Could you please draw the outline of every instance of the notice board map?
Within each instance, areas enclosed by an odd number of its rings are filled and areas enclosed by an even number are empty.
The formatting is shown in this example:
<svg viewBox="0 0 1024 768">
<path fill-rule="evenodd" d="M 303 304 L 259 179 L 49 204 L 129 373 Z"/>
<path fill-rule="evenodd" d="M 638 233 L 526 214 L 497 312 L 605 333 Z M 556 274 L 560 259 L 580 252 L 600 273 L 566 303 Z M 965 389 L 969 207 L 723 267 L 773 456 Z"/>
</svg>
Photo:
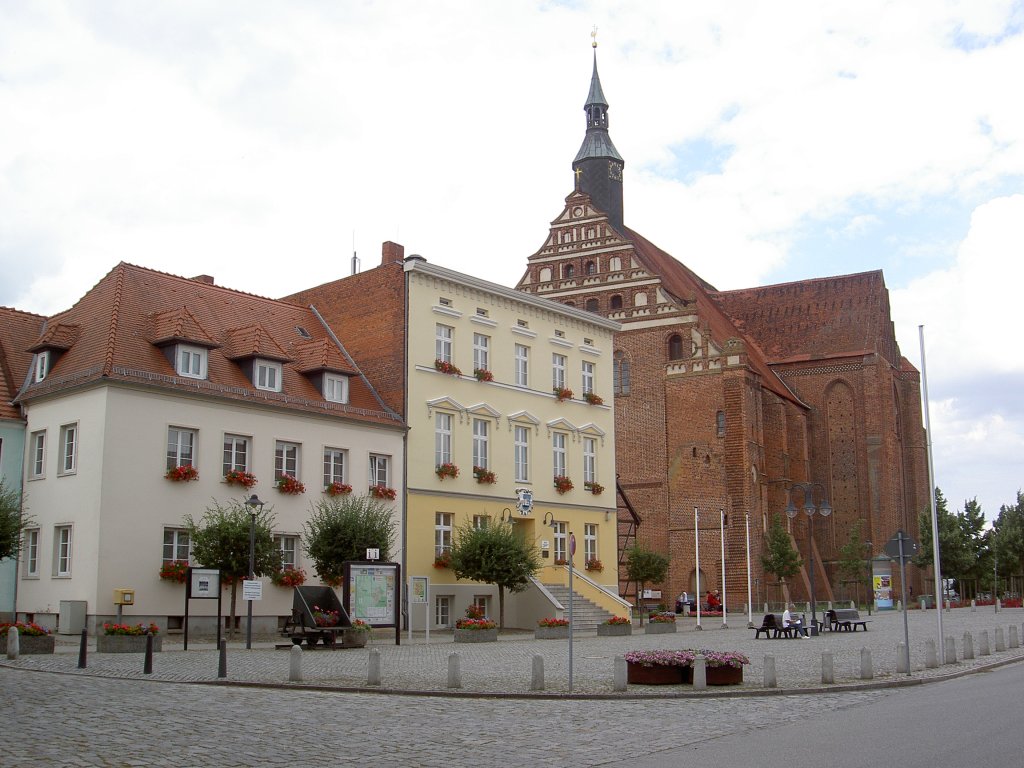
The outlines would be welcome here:
<svg viewBox="0 0 1024 768">
<path fill-rule="evenodd" d="M 350 590 L 353 618 L 362 620 L 374 625 L 392 625 L 395 621 L 395 606 L 394 601 L 397 570 L 395 565 L 361 565 L 351 564 L 350 569 Z"/>
</svg>

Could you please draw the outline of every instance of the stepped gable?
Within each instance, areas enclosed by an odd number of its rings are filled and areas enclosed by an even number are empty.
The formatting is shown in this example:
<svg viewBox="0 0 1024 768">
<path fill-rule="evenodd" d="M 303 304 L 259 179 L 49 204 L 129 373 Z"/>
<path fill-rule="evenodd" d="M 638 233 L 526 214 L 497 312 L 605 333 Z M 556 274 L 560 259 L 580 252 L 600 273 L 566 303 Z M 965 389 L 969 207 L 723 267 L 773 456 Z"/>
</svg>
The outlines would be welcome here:
<svg viewBox="0 0 1024 768">
<path fill-rule="evenodd" d="M 372 388 L 357 374 L 350 379 L 349 404 L 328 403 L 311 380 L 293 362 L 309 342 L 333 343 L 333 337 L 315 314 L 307 308 L 214 285 L 211 281 L 184 278 L 121 262 L 70 309 L 50 319 L 46 326 L 77 326 L 77 338 L 55 362 L 46 380 L 23 387 L 19 399 L 28 399 L 65 388 L 111 380 L 249 402 L 258 401 L 278 407 L 395 425 L 399 421 L 382 406 Z M 178 341 L 209 347 L 207 379 L 180 378 L 160 345 Z M 233 358 L 239 354 L 256 355 L 283 362 L 281 393 L 257 390 Z M 352 370 L 351 365 L 338 368 Z"/>
<path fill-rule="evenodd" d="M 901 367 L 900 356 L 890 316 L 888 293 L 881 270 L 716 293 L 712 296 L 737 325 L 759 344 L 773 365 L 879 353 L 894 367 Z"/>
<path fill-rule="evenodd" d="M 669 254 L 633 230 L 624 226 L 624 234 L 633 244 L 636 258 L 648 271 L 660 278 L 664 289 L 683 305 L 695 304 L 701 321 L 707 325 L 715 342 L 728 352 L 730 339 L 738 340 L 742 346 L 740 351 L 745 353 L 749 367 L 760 376 L 762 385 L 777 395 L 802 407 L 807 407 L 795 394 L 770 368 L 764 352 L 753 338 L 742 330 L 713 298 L 717 293 L 715 288 Z"/>
<path fill-rule="evenodd" d="M 31 369 L 33 355 L 28 350 L 44 331 L 46 317 L 17 310 L 12 308 L 0 307 L 0 419 L 23 419 L 20 410 L 13 402 L 18 392 L 24 384 Z"/>
</svg>

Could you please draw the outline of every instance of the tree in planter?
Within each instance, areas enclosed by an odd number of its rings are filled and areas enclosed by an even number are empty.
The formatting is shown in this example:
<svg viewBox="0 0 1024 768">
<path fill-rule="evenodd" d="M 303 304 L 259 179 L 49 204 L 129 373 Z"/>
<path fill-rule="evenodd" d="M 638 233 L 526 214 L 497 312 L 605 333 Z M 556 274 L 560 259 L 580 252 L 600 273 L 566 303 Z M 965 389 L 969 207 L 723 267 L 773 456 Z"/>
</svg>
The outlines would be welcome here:
<svg viewBox="0 0 1024 768">
<path fill-rule="evenodd" d="M 529 583 L 529 578 L 537 572 L 541 566 L 539 555 L 535 547 L 517 534 L 512 524 L 507 521 L 478 528 L 467 522 L 456 531 L 451 550 L 450 566 L 457 579 L 466 579 L 498 585 L 499 594 L 499 628 L 504 630 L 504 599 L 506 590 L 514 593 L 524 590 Z"/>
<path fill-rule="evenodd" d="M 396 536 L 396 526 L 390 506 L 373 497 L 345 495 L 320 499 L 312 505 L 310 518 L 304 525 L 304 551 L 314 564 L 319 575 L 324 582 L 333 585 L 340 584 L 343 578 L 345 561 L 364 561 L 367 547 L 379 549 L 381 561 L 389 561 Z"/>
<path fill-rule="evenodd" d="M 854 583 L 857 589 L 856 594 L 860 603 L 859 598 L 866 571 L 865 544 L 861 536 L 863 520 L 857 520 L 850 530 L 847 542 L 838 550 L 839 558 L 837 566 L 840 575 L 845 581 Z"/>
<path fill-rule="evenodd" d="M 234 636 L 238 582 L 248 577 L 249 567 L 251 512 L 242 500 L 232 500 L 226 507 L 215 501 L 205 511 L 200 521 L 196 522 L 191 515 L 184 516 L 184 524 L 188 533 L 194 559 L 203 567 L 219 569 L 223 579 L 231 584 L 229 640 Z M 254 572 L 256 576 L 269 576 L 280 570 L 282 563 L 281 551 L 274 543 L 272 534 L 275 518 L 269 509 L 261 508 L 255 514 Z"/>
<path fill-rule="evenodd" d="M 663 582 L 668 575 L 669 561 L 665 556 L 637 545 L 629 550 L 626 560 L 626 572 L 628 580 L 638 583 L 638 603 L 647 583 L 656 583 Z M 641 602 L 640 609 L 640 625 L 643 626 L 643 608 Z"/>
<path fill-rule="evenodd" d="M 4 480 L 0 478 L 0 560 L 17 555 L 21 545 L 22 532 L 31 521 L 23 515 L 21 494 L 5 484 Z"/>
<path fill-rule="evenodd" d="M 784 526 L 779 515 L 774 515 L 764 540 L 764 552 L 761 559 L 763 568 L 766 572 L 774 574 L 778 577 L 784 590 L 786 579 L 791 578 L 799 572 L 802 562 L 799 553 L 794 549 L 791 538 Z"/>
</svg>

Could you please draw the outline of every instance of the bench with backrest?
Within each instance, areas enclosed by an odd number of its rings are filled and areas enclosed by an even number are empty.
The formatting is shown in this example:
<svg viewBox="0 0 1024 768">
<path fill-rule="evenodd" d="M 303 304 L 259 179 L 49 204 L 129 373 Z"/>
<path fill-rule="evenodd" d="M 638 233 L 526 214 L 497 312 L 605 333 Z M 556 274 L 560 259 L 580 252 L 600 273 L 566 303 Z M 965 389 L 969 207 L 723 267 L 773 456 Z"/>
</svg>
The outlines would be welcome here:
<svg viewBox="0 0 1024 768">
<path fill-rule="evenodd" d="M 871 620 L 861 618 L 857 609 L 841 609 L 837 608 L 831 610 L 826 613 L 826 618 L 831 631 L 856 631 L 859 625 L 867 632 L 866 624 Z"/>
<path fill-rule="evenodd" d="M 783 624 L 781 615 L 771 614 L 766 614 L 763 619 L 761 627 L 756 629 L 755 634 L 755 639 L 758 639 L 763 632 L 766 637 L 778 638 L 781 637 L 793 637 L 794 627 L 783 627 Z"/>
</svg>

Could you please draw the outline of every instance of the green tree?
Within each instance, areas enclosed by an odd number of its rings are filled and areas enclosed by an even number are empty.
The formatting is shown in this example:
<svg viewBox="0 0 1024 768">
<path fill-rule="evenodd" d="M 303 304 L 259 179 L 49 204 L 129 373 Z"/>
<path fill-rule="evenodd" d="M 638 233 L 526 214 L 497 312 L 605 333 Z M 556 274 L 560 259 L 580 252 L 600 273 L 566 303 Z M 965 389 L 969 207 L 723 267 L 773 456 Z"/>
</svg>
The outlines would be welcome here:
<svg viewBox="0 0 1024 768">
<path fill-rule="evenodd" d="M 644 548 L 640 545 L 636 545 L 627 552 L 626 565 L 626 573 L 629 580 L 638 583 L 638 598 L 642 595 L 647 584 L 663 582 L 667 577 L 669 565 L 668 558 L 663 555 Z M 639 598 L 640 608 L 640 620 L 641 626 L 643 621 L 643 607 Z"/>
<path fill-rule="evenodd" d="M 858 519 L 850 530 L 848 540 L 839 550 L 839 558 L 837 567 L 841 577 L 856 584 L 858 598 L 860 593 L 860 589 L 865 580 L 867 567 L 865 544 L 861 536 L 863 520 Z"/>
<path fill-rule="evenodd" d="M 798 573 L 802 564 L 802 560 L 798 552 L 794 549 L 791 538 L 783 524 L 780 515 L 774 515 L 764 540 L 764 551 L 761 558 L 762 566 L 765 571 L 776 575 L 782 583 Z"/>
<path fill-rule="evenodd" d="M 935 501 L 942 574 L 944 579 L 965 577 L 971 569 L 973 557 L 967 543 L 959 515 L 955 515 L 948 510 L 947 502 L 939 487 L 935 488 Z M 921 536 L 919 555 L 911 561 L 919 567 L 934 566 L 932 539 L 930 534 Z M 920 531 L 932 532 L 932 527 L 929 509 L 921 513 L 919 520 Z M 941 600 L 941 585 L 936 585 L 937 602 Z"/>
<path fill-rule="evenodd" d="M 985 518 L 981 507 L 976 498 L 965 501 L 963 510 L 957 514 L 957 521 L 961 539 L 960 545 L 964 550 L 964 569 L 961 576 L 974 580 L 975 584 L 990 578 L 992 574 L 992 554 L 989 548 L 989 540 L 985 531 Z"/>
<path fill-rule="evenodd" d="M 1024 580 L 1024 494 L 1018 490 L 1015 505 L 1002 505 L 998 515 L 992 526 L 992 544 L 995 554 L 998 558 L 998 569 L 1001 573 L 1018 575 Z"/>
<path fill-rule="evenodd" d="M 23 514 L 21 493 L 6 485 L 4 480 L 0 478 L 0 560 L 15 556 L 19 551 L 21 544 L 21 536 L 29 520 Z"/>
<path fill-rule="evenodd" d="M 452 546 L 450 565 L 457 579 L 467 579 L 497 585 L 499 594 L 499 627 L 504 630 L 504 599 L 506 590 L 514 593 L 524 590 L 529 583 L 529 579 L 538 571 L 541 565 L 539 555 L 535 547 L 516 532 L 513 523 L 505 522 L 478 527 L 467 522 L 457 529 Z"/>
<path fill-rule="evenodd" d="M 229 639 L 233 639 L 236 611 L 237 586 L 240 581 L 248 576 L 252 512 L 241 500 L 232 500 L 226 507 L 215 501 L 205 511 L 200 521 L 196 522 L 191 515 L 184 516 L 184 524 L 190 539 L 193 557 L 201 566 L 220 570 L 222 579 L 231 585 Z M 270 575 L 281 568 L 281 553 L 273 540 L 274 517 L 269 509 L 261 508 L 255 512 L 255 576 Z"/>
<path fill-rule="evenodd" d="M 372 497 L 347 495 L 327 498 L 313 504 L 309 520 L 304 525 L 304 550 L 314 564 L 318 574 L 325 583 L 336 586 L 342 582 L 345 562 L 365 560 L 366 548 L 379 548 L 381 561 L 390 561 L 396 535 L 396 525 L 390 508 L 380 501 Z"/>
</svg>

